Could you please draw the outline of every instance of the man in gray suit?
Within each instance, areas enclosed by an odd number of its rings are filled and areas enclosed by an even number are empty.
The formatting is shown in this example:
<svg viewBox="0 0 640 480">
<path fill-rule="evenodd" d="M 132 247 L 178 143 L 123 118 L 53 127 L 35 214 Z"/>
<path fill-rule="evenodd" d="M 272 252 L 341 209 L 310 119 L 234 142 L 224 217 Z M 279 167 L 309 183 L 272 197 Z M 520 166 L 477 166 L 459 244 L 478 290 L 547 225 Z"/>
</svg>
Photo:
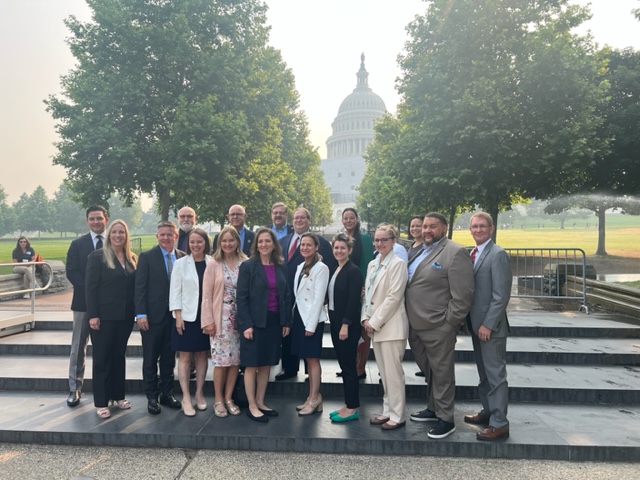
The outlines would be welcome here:
<svg viewBox="0 0 640 480">
<path fill-rule="evenodd" d="M 491 216 L 484 212 L 478 212 L 471 217 L 470 231 L 476 245 L 471 254 L 474 267 L 475 287 L 471 309 L 468 318 L 473 344 L 478 373 L 480 378 L 479 393 L 482 404 L 481 412 L 464 416 L 464 422 L 488 426 L 476 434 L 478 440 L 492 441 L 509 436 L 509 423 L 507 419 L 508 393 L 506 362 L 506 346 L 509 327 L 506 311 L 510 298 L 512 282 L 512 276 L 509 258 L 505 251 L 491 240 L 494 228 Z"/>
<path fill-rule="evenodd" d="M 86 223 L 90 230 L 87 234 L 72 241 L 68 250 L 66 260 L 66 275 L 73 287 L 73 294 L 71 306 L 73 313 L 73 327 L 68 374 L 70 392 L 66 402 L 69 407 L 76 407 L 80 401 L 84 379 L 86 351 L 89 337 L 89 323 L 86 316 L 85 277 L 88 256 L 95 250 L 103 247 L 105 230 L 109 220 L 107 210 L 101 205 L 92 205 L 86 211 Z"/>
<path fill-rule="evenodd" d="M 435 421 L 435 425 L 428 433 L 429 438 L 444 438 L 455 431 L 454 416 L 455 374 L 455 347 L 457 332 L 463 324 L 470 309 L 474 286 L 472 265 L 467 249 L 447 239 L 447 220 L 441 213 L 433 212 L 426 215 L 423 222 L 424 249 L 409 266 L 409 280 L 405 295 L 407 313 L 409 318 L 409 343 L 417 363 L 422 371 L 426 373 L 429 386 L 428 408 L 410 415 L 412 421 Z"/>
</svg>

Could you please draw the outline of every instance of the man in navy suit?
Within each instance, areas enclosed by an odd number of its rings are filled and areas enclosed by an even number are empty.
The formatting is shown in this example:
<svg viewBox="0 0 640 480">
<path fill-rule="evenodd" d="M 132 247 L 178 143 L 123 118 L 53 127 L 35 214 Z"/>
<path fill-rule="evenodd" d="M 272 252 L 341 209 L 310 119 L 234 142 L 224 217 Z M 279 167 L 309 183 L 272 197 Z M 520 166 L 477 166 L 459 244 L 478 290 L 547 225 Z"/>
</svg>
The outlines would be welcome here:
<svg viewBox="0 0 640 480">
<path fill-rule="evenodd" d="M 86 351 L 89 335 L 89 325 L 86 317 L 85 276 L 88 255 L 95 250 L 103 247 L 105 229 L 109 219 L 107 211 L 102 205 L 92 205 L 86 211 L 86 223 L 90 230 L 87 234 L 72 241 L 68 250 L 66 260 L 66 275 L 73 287 L 73 295 L 71 307 L 73 314 L 73 328 L 69 367 L 69 395 L 67 399 L 67 405 L 73 407 L 79 404 L 84 377 Z"/>
<path fill-rule="evenodd" d="M 253 244 L 255 235 L 253 231 L 245 228 L 244 224 L 247 218 L 247 215 L 244 208 L 240 205 L 232 205 L 229 209 L 228 213 L 226 217 L 230 225 L 234 227 L 240 236 L 241 244 L 241 250 L 249 257 L 251 253 L 251 248 Z M 215 252 L 217 248 L 217 242 L 219 234 L 217 234 L 214 239 L 213 244 L 213 251 Z"/>
<path fill-rule="evenodd" d="M 310 212 L 305 208 L 300 207 L 295 210 L 293 214 L 293 226 L 294 232 L 279 241 L 281 246 L 285 264 L 287 268 L 289 285 L 292 301 L 296 298 L 293 289 L 294 281 L 297 268 L 304 260 L 300 252 L 299 245 L 301 235 L 310 231 L 311 219 Z M 283 338 L 282 345 L 282 371 L 274 377 L 278 381 L 285 380 L 297 376 L 299 368 L 299 358 L 291 353 L 291 336 L 289 335 Z M 319 253 L 322 257 L 322 262 L 329 267 L 330 276 L 332 276 L 337 267 L 337 262 L 333 255 L 331 244 L 321 236 L 318 236 L 320 242 Z"/>
<path fill-rule="evenodd" d="M 171 271 L 176 260 L 185 254 L 174 247 L 178 236 L 176 225 L 172 222 L 159 222 L 156 235 L 158 245 L 140 254 L 137 266 L 135 288 L 135 300 L 136 322 L 141 332 L 143 351 L 143 379 L 145 391 L 148 401 L 148 413 L 159 414 L 161 410 L 160 404 L 176 409 L 181 408 L 181 403 L 173 396 L 175 359 L 175 352 L 171 348 L 171 331 L 173 327 L 173 321 L 169 306 L 169 292 Z M 160 372 L 158 377 L 158 363 Z"/>
<path fill-rule="evenodd" d="M 292 234 L 294 231 L 293 226 L 287 223 L 288 207 L 282 202 L 278 202 L 273 205 L 271 210 L 272 226 L 270 227 L 275 234 L 278 240 L 280 240 L 288 235 Z"/>
<path fill-rule="evenodd" d="M 507 418 L 508 396 L 508 389 L 506 363 L 506 346 L 509 327 L 506 311 L 510 298 L 512 282 L 512 276 L 509 258 L 505 251 L 491 240 L 494 226 L 491 216 L 484 212 L 477 212 L 471 217 L 470 231 L 476 245 L 471 253 L 475 283 L 472 304 L 467 320 L 470 328 L 476 362 L 480 380 L 478 389 L 482 406 L 481 412 L 464 416 L 465 422 L 487 426 L 476 434 L 478 440 L 493 441 L 509 436 L 509 423 Z"/>
</svg>

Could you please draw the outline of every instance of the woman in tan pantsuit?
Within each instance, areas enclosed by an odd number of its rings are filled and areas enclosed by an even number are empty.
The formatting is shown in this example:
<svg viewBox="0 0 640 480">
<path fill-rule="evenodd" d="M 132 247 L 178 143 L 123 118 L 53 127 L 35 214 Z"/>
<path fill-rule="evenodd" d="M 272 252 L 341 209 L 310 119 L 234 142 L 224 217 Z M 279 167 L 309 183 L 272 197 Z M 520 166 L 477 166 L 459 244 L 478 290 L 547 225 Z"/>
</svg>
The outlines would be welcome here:
<svg viewBox="0 0 640 480">
<path fill-rule="evenodd" d="M 407 264 L 394 254 L 393 248 L 398 236 L 397 230 L 391 225 L 385 224 L 377 227 L 374 237 L 374 245 L 379 254 L 368 266 L 365 288 L 365 300 L 362 308 L 361 323 L 371 338 L 377 365 L 379 369 L 384 390 L 383 401 L 383 412 L 369 419 L 371 424 L 380 425 L 383 430 L 393 430 L 405 425 L 405 407 L 406 403 L 404 373 L 402 365 L 408 334 L 408 321 L 404 303 L 404 296 L 407 280 Z"/>
</svg>

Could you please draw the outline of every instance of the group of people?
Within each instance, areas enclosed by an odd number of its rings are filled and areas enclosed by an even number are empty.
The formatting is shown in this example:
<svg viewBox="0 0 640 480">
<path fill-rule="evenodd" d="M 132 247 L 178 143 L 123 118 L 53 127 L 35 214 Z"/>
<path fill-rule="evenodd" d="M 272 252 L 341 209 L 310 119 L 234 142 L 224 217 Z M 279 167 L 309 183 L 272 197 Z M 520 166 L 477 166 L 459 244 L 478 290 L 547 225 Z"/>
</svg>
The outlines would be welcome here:
<svg viewBox="0 0 640 480">
<path fill-rule="evenodd" d="M 94 350 L 93 369 L 94 401 L 99 418 L 109 418 L 112 408 L 128 409 L 131 405 L 125 398 L 125 349 L 135 319 L 142 336 L 144 386 L 150 414 L 159 414 L 162 406 L 179 409 L 188 417 L 208 408 L 203 392 L 209 358 L 214 366 L 214 416 L 223 417 L 242 413 L 232 397 L 240 373 L 248 402 L 247 417 L 264 424 L 279 413 L 264 401 L 272 365 L 283 364 L 276 381 L 296 376 L 302 358 L 309 378 L 307 399 L 295 408 L 302 417 L 323 411 L 320 358 L 324 325 L 328 322 L 344 388 L 344 405 L 329 414 L 333 424 L 359 419 L 359 380 L 366 376 L 365 367 L 371 342 L 384 391 L 382 412 L 370 418 L 370 423 L 389 431 L 405 426 L 405 389 L 402 363 L 407 341 L 429 385 L 428 408 L 410 415 L 411 420 L 436 422 L 427 435 L 432 438 L 444 438 L 455 430 L 453 419 L 455 385 L 454 362 L 456 335 L 466 323 L 471 329 L 480 379 L 481 412 L 465 416 L 465 421 L 487 426 L 477 434 L 482 441 L 508 437 L 506 363 L 507 307 L 511 284 L 509 261 L 504 251 L 490 240 L 494 228 L 490 216 L 480 211 L 472 217 L 470 229 L 477 246 L 472 252 L 446 238 L 447 218 L 436 212 L 412 218 L 409 230 L 414 243 L 408 251 L 398 244 L 399 233 L 392 224 L 380 224 L 372 237 L 361 231 L 357 212 L 350 207 L 342 213 L 344 231 L 329 241 L 311 232 L 311 213 L 304 208 L 296 208 L 288 225 L 286 204 L 277 203 L 272 206 L 272 225 L 253 232 L 243 226 L 248 215 L 240 204 L 229 207 L 228 223 L 211 243 L 206 232 L 196 227 L 197 215 L 190 206 L 178 211 L 179 230 L 173 222 L 160 222 L 156 235 L 158 245 L 136 257 L 130 250 L 127 226 L 119 219 L 109 223 L 107 211 L 99 205 L 88 208 L 86 217 L 90 233 L 72 242 L 67 257 L 67 275 L 73 286 L 74 327 L 69 372 L 69 407 L 80 403 L 87 338 L 91 336 Z M 173 393 L 176 352 L 182 399 L 178 402 Z M 195 358 L 195 400 L 190 393 L 191 358 Z"/>
</svg>

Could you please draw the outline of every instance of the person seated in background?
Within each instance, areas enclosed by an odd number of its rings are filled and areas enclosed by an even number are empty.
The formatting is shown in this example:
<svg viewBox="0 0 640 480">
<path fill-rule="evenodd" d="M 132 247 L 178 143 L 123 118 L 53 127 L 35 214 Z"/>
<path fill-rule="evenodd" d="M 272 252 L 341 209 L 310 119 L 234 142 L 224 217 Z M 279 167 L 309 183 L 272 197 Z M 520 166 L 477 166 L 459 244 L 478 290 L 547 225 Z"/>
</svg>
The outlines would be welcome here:
<svg viewBox="0 0 640 480">
<path fill-rule="evenodd" d="M 23 263 L 35 261 L 36 254 L 35 250 L 31 247 L 28 237 L 22 236 L 17 240 L 16 247 L 12 253 L 12 263 Z M 23 274 L 23 289 L 27 290 L 33 287 L 38 288 L 39 286 L 33 275 L 35 271 L 32 266 L 26 266 L 18 265 L 13 267 L 13 273 L 19 274 Z M 27 299 L 31 298 L 30 293 L 25 293 L 23 298 Z"/>
</svg>

